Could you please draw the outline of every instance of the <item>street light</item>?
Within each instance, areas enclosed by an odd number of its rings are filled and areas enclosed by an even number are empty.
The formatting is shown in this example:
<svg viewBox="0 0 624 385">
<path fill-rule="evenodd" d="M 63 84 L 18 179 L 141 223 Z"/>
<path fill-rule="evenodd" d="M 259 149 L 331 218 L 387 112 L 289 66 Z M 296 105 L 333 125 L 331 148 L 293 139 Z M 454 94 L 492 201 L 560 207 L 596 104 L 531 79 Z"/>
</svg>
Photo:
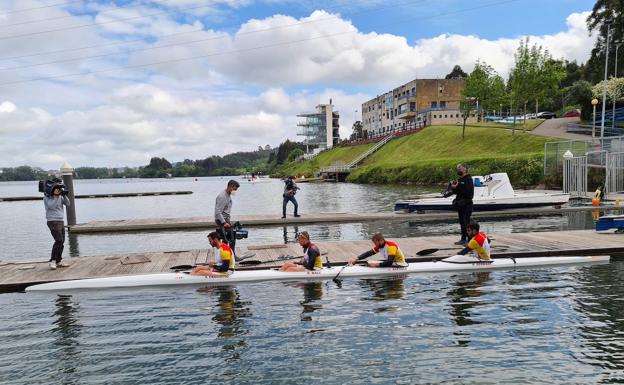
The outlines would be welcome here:
<svg viewBox="0 0 624 385">
<path fill-rule="evenodd" d="M 592 133 L 592 140 L 596 139 L 595 138 L 595 126 L 596 116 L 595 118 L 596 110 L 596 106 L 598 103 L 598 99 L 595 98 L 591 100 L 591 103 L 593 107 L 593 114 Z"/>
<path fill-rule="evenodd" d="M 618 51 L 620 46 L 622 42 L 621 41 L 617 41 L 613 43 L 616 44 L 615 61 L 614 76 L 612 77 L 617 78 L 618 55 Z M 615 121 L 616 96 L 614 91 L 612 96 L 613 98 L 612 123 L 612 131 L 614 131 Z M 615 88 L 614 86 L 614 90 L 615 92 Z"/>
<path fill-rule="evenodd" d="M 604 134 L 604 130 L 606 107 L 607 81 L 608 71 L 608 62 L 609 52 L 610 34 L 611 20 L 605 20 L 605 24 L 607 25 L 607 37 L 605 55 L 605 66 L 604 79 L 603 96 L 603 100 L 601 122 L 601 130 L 600 137 L 603 138 Z"/>
</svg>

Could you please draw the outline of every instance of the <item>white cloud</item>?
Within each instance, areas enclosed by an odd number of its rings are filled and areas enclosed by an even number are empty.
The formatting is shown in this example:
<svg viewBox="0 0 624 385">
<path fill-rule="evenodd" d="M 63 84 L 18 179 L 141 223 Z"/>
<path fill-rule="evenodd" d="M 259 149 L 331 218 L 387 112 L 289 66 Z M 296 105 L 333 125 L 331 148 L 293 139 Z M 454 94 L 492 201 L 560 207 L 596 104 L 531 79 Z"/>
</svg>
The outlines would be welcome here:
<svg viewBox="0 0 624 385">
<path fill-rule="evenodd" d="M 57 167 L 60 160 L 68 160 L 72 165 L 114 166 L 146 164 L 151 156 L 163 156 L 171 160 L 196 159 L 238 151 L 256 149 L 258 145 L 276 145 L 287 138 L 296 139 L 298 113 L 312 111 L 317 104 L 329 102 L 330 97 L 341 114 L 341 136 L 347 136 L 363 101 L 411 79 L 444 76 L 457 63 L 469 72 L 476 60 L 486 61 L 505 76 L 513 63 L 513 55 L 522 36 L 489 40 L 474 36 L 442 34 L 413 41 L 391 34 L 359 31 L 350 21 L 323 11 L 316 11 L 304 18 L 276 15 L 259 20 L 249 20 L 233 33 L 208 29 L 190 33 L 204 27 L 205 18 L 188 17 L 181 20 L 168 15 L 105 24 L 47 35 L 5 40 L 0 60 L 0 83 L 23 79 L 92 71 L 91 75 L 0 86 L 4 101 L 0 104 L 0 150 L 4 154 L 2 167 L 28 164 L 50 168 Z M 185 42 L 189 44 L 71 62 L 51 64 L 15 71 L 1 71 L 2 67 L 32 63 L 33 58 L 5 61 L 1 58 L 75 47 L 115 43 L 149 37 L 129 47 L 138 48 Z M 567 18 L 567 29 L 556 34 L 530 37 L 532 42 L 546 46 L 554 56 L 583 61 L 587 59 L 595 38 L 588 35 L 585 23 L 586 13 L 574 13 Z M 137 2 L 114 12 L 101 3 L 92 7 L 97 22 L 155 13 L 159 10 L 203 5 L 234 8 L 247 5 L 249 0 L 226 0 L 207 2 L 197 0 L 159 1 Z M 108 48 L 38 57 L 35 62 L 121 51 L 129 48 L 112 46 Z M 46 23 L 45 30 L 94 21 L 92 16 L 73 16 Z M 200 59 L 99 72 L 103 69 L 196 57 Z M 40 10 L 38 18 L 70 15 L 67 10 L 52 7 Z M 42 26 L 22 25 L 10 34 L 41 30 Z M 0 20 L 0 25 L 24 21 L 15 14 Z M 46 3 L 29 0 L 19 7 L 38 6 Z"/>
</svg>

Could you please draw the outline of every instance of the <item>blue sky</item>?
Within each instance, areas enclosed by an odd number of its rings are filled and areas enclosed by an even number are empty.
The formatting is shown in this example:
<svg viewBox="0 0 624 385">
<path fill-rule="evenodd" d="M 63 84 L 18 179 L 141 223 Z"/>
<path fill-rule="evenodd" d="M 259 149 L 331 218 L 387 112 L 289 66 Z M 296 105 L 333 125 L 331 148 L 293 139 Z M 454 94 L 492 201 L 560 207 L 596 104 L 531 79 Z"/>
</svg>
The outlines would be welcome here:
<svg viewBox="0 0 624 385">
<path fill-rule="evenodd" d="M 0 55 L 0 151 L 7 156 L 0 160 L 0 167 L 28 164 L 52 169 L 65 160 L 76 166 L 118 166 L 147 164 L 152 156 L 163 156 L 172 161 L 203 158 L 270 145 L 275 146 L 287 139 L 297 139 L 297 115 L 331 99 L 342 113 L 340 135 L 348 137 L 356 110 L 368 99 L 415 78 L 444 77 L 457 63 L 469 73 L 477 60 L 486 61 L 505 78 L 513 66 L 513 55 L 520 39 L 530 35 L 531 42 L 546 47 L 555 57 L 585 62 L 596 39 L 588 35 L 585 20 L 594 3 L 575 0 L 463 0 L 320 0 L 155 0 L 82 2 L 60 5 L 58 0 L 22 0 L 0 3 L 0 37 L 4 51 Z M 58 144 L 51 147 L 48 138 L 56 138 Z M 57 53 L 31 56 L 52 50 Z M 36 8 L 27 12 L 16 12 L 26 8 Z"/>
</svg>

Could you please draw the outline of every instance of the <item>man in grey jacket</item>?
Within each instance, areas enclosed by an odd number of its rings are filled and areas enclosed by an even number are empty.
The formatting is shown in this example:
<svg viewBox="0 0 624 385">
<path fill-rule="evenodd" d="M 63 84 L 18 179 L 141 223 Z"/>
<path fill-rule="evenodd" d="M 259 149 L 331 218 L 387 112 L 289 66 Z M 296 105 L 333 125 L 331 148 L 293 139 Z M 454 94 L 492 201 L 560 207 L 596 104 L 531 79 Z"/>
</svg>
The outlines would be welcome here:
<svg viewBox="0 0 624 385">
<path fill-rule="evenodd" d="M 64 221 L 64 205 L 69 207 L 70 201 L 60 186 L 54 186 L 50 195 L 44 195 L 44 202 L 46 214 L 47 225 L 55 241 L 52 248 L 51 257 L 49 263 L 49 267 L 54 270 L 58 267 L 66 267 L 70 265 L 62 261 L 62 255 L 64 247 L 65 234 Z"/>
<path fill-rule="evenodd" d="M 227 185 L 226 189 L 221 192 L 216 198 L 215 203 L 215 210 L 214 215 L 215 221 L 218 227 L 217 232 L 219 232 L 225 242 L 234 252 L 235 241 L 232 230 L 231 218 L 230 217 L 232 205 L 232 200 L 231 195 L 237 191 L 241 184 L 234 180 L 230 180 Z"/>
</svg>

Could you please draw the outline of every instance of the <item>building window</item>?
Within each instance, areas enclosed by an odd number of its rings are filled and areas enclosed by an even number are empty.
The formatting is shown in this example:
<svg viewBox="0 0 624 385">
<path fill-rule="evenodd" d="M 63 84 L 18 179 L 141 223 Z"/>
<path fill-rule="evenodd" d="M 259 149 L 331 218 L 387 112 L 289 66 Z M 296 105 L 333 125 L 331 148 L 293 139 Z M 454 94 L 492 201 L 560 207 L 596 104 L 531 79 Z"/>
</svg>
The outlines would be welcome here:
<svg viewBox="0 0 624 385">
<path fill-rule="evenodd" d="M 410 110 L 411 112 L 415 112 L 416 110 L 416 103 L 414 102 L 410 102 Z"/>
<path fill-rule="evenodd" d="M 440 101 L 440 108 L 446 108 L 446 101 Z"/>
<path fill-rule="evenodd" d="M 432 101 L 431 104 L 431 108 L 437 108 L 437 103 L 436 101 Z"/>
<path fill-rule="evenodd" d="M 445 113 L 444 118 L 448 118 L 447 113 L 446 115 Z"/>
<path fill-rule="evenodd" d="M 411 89 L 411 95 L 414 96 L 416 95 L 416 89 L 417 88 L 413 87 Z"/>
<path fill-rule="evenodd" d="M 461 116 L 458 114 L 456 114 L 456 118 L 459 118 Z"/>
<path fill-rule="evenodd" d="M 437 117 L 437 115 L 433 115 L 433 118 L 436 119 Z"/>
</svg>

